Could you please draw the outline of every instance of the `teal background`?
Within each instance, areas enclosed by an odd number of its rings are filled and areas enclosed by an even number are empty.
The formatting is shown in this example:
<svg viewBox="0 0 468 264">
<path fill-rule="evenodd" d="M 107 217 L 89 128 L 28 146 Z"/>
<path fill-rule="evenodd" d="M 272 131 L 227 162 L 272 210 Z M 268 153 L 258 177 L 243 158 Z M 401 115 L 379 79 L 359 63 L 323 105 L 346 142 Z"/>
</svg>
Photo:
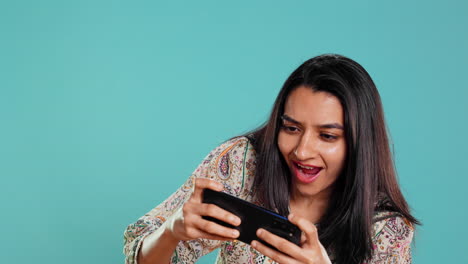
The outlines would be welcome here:
<svg viewBox="0 0 468 264">
<path fill-rule="evenodd" d="M 105 1 L 0 1 L 0 105 L 1 249 L 3 263 L 123 263 L 122 236 L 124 229 L 178 188 L 208 152 L 224 140 L 254 128 L 264 121 L 282 84 L 289 74 L 306 59 L 319 54 L 331 52 L 349 56 L 363 65 L 374 79 L 381 93 L 393 142 L 401 186 L 415 214 L 425 224 L 418 228 L 413 256 L 415 263 L 468 263 L 466 251 L 466 187 L 467 127 L 468 5 L 465 1 Z M 203 258 L 199 263 L 213 263 L 215 254 Z"/>
</svg>

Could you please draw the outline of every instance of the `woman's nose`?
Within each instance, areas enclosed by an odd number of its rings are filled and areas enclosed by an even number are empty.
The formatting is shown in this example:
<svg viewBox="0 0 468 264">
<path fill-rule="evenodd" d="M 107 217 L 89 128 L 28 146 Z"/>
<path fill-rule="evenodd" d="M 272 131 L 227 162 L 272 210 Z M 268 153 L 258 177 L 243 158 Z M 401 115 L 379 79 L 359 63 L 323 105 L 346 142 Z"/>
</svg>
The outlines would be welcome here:
<svg viewBox="0 0 468 264">
<path fill-rule="evenodd" d="M 295 150 L 294 151 L 295 156 L 300 160 L 305 160 L 316 157 L 317 151 L 317 141 L 310 135 L 304 134 L 301 138 Z"/>
</svg>

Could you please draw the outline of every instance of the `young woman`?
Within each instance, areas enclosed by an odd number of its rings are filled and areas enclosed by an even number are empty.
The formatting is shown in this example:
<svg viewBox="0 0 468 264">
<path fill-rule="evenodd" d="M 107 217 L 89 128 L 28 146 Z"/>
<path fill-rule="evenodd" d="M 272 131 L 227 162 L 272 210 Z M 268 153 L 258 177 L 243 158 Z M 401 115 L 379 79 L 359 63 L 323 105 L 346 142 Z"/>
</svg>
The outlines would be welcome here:
<svg viewBox="0 0 468 264">
<path fill-rule="evenodd" d="M 410 245 L 417 220 L 413 217 L 399 188 L 389 145 L 381 100 L 375 85 L 365 69 L 353 60 L 339 55 L 327 54 L 310 59 L 297 68 L 286 81 L 275 102 L 270 118 L 263 126 L 249 134 L 231 139 L 213 150 L 198 167 L 184 185 L 165 201 L 134 223 L 128 226 L 125 232 L 125 247 L 126 263 L 194 263 L 203 255 L 217 248 L 221 248 L 217 263 L 377 263 L 411 263 Z M 201 216 L 211 216 L 236 226 L 240 224 L 240 218 L 214 205 L 201 203 L 202 191 L 206 188 L 223 191 L 288 216 L 289 220 L 300 228 L 303 234 L 300 247 L 262 229 L 257 230 L 257 236 L 278 249 L 274 250 L 254 240 L 250 245 L 235 240 L 239 235 L 237 231 L 206 220 Z"/>
</svg>

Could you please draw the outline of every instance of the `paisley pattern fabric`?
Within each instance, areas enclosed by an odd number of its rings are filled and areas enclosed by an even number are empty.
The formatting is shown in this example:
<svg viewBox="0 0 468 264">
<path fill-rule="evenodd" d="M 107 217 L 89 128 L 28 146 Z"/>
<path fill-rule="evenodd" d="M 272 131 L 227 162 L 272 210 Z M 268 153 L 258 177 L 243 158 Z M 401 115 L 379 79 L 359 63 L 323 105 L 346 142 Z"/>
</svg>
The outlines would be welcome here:
<svg viewBox="0 0 468 264">
<path fill-rule="evenodd" d="M 224 184 L 225 192 L 256 204 L 260 204 L 256 201 L 253 190 L 253 180 L 255 172 L 255 152 L 246 137 L 239 137 L 227 141 L 211 151 L 189 178 L 179 189 L 162 203 L 143 216 L 134 223 L 129 225 L 124 232 L 124 251 L 126 264 L 137 264 L 137 255 L 144 238 L 156 230 L 169 218 L 175 214 L 189 198 L 193 189 L 194 178 L 206 178 L 215 180 Z M 372 259 L 364 264 L 403 263 L 411 263 L 411 257 L 410 246 L 414 231 L 412 225 L 403 218 L 390 212 L 378 212 L 375 216 L 373 244 L 374 252 Z M 235 241 L 228 242 L 202 239 L 187 241 L 180 241 L 169 263 L 194 263 L 202 256 L 220 247 L 216 263 L 221 264 L 239 263 L 246 264 L 275 263 L 243 242 Z"/>
</svg>

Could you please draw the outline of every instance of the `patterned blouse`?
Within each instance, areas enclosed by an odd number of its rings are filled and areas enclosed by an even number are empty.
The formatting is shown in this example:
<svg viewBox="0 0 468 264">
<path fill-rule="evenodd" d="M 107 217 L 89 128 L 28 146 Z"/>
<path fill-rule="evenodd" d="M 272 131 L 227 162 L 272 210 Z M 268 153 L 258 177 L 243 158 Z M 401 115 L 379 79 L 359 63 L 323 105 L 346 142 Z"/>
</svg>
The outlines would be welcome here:
<svg viewBox="0 0 468 264">
<path fill-rule="evenodd" d="M 126 264 L 136 264 L 139 250 L 144 238 L 153 232 L 177 211 L 190 197 L 193 186 L 193 178 L 207 178 L 215 180 L 224 184 L 225 192 L 251 202 L 257 203 L 252 190 L 255 171 L 255 152 L 247 138 L 239 137 L 227 141 L 211 151 L 189 178 L 178 190 L 162 203 L 143 216 L 137 221 L 127 227 L 124 233 L 124 253 L 126 257 Z M 410 246 L 414 231 L 412 225 L 402 217 L 388 212 L 381 212 L 376 214 L 373 229 L 373 245 L 374 251 L 372 259 L 363 264 L 397 263 L 411 263 L 411 257 Z M 202 256 L 220 247 L 216 263 L 221 264 L 241 263 L 246 264 L 275 263 L 270 259 L 243 242 L 235 241 L 222 241 L 203 239 L 196 239 L 188 241 L 180 241 L 171 258 L 170 263 L 194 263 Z"/>
</svg>

